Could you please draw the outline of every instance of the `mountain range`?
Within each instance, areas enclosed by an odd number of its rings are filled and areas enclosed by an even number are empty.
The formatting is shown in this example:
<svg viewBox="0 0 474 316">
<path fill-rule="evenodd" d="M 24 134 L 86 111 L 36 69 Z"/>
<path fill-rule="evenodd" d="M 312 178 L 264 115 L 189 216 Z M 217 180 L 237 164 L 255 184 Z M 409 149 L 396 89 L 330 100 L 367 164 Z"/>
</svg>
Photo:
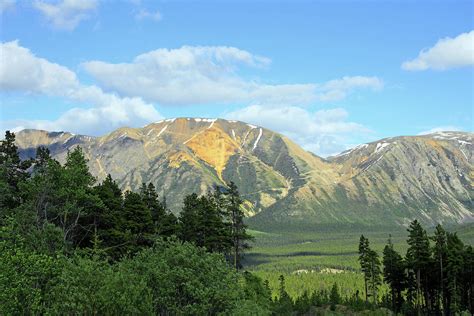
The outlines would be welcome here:
<svg viewBox="0 0 474 316">
<path fill-rule="evenodd" d="M 381 224 L 405 225 L 415 218 L 425 224 L 470 222 L 474 220 L 474 170 L 473 166 L 474 134 L 465 132 L 441 132 L 420 136 L 400 136 L 360 145 L 335 156 L 324 159 L 305 150 L 283 135 L 261 127 L 237 121 L 199 118 L 177 118 L 156 122 L 141 128 L 121 128 L 101 137 L 78 135 L 66 132 L 50 132 L 29 129 L 17 132 L 16 141 L 23 159 L 33 157 L 38 146 L 48 147 L 53 157 L 63 162 L 69 150 L 80 145 L 89 161 L 90 170 L 100 181 L 110 173 L 123 189 L 137 190 L 142 182 L 153 182 L 161 196 L 165 196 L 171 211 L 178 213 L 184 196 L 193 192 L 204 194 L 215 185 L 223 185 L 231 180 L 237 184 L 244 200 L 244 207 L 249 220 L 262 225 L 273 223 L 298 223 L 321 224 L 348 223 L 372 225 Z"/>
</svg>

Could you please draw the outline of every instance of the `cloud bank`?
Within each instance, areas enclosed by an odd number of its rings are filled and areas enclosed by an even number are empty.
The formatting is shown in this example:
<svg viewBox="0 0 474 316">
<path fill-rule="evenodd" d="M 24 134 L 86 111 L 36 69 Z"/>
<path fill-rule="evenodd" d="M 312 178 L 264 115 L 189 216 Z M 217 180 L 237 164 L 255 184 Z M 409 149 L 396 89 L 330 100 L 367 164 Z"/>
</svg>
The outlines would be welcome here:
<svg viewBox="0 0 474 316">
<path fill-rule="evenodd" d="M 454 38 L 448 38 L 440 39 L 433 47 L 423 50 L 419 53 L 418 57 L 412 60 L 406 61 L 402 65 L 402 69 L 410 71 L 421 71 L 429 69 L 440 70 L 446 70 L 454 68 L 467 67 L 474 66 L 474 30 L 467 33 L 463 33 Z"/>
<path fill-rule="evenodd" d="M 180 105 L 214 103 L 235 103 L 240 102 L 266 104 L 294 104 L 305 105 L 315 102 L 340 100 L 356 89 L 366 89 L 377 90 L 383 87 L 383 81 L 376 77 L 354 76 L 348 76 L 321 84 L 313 83 L 291 84 L 268 84 L 255 80 L 248 80 L 238 72 L 245 67 L 252 69 L 258 69 L 268 67 L 272 60 L 234 47 L 220 46 L 184 46 L 177 49 L 159 49 L 139 55 L 129 63 L 118 63 L 114 64 L 101 61 L 91 61 L 82 64 L 85 70 L 96 79 L 101 86 L 125 96 L 139 96 L 151 102 L 157 102 L 164 105 Z"/>
<path fill-rule="evenodd" d="M 366 127 L 348 120 L 348 114 L 344 109 L 336 108 L 327 110 L 311 111 L 308 106 L 316 102 L 329 102 L 346 98 L 350 94 L 360 89 L 378 90 L 383 88 L 383 81 L 377 77 L 363 76 L 347 76 L 322 83 L 280 84 L 268 84 L 256 79 L 249 80 L 239 73 L 244 69 L 259 70 L 269 67 L 271 60 L 234 47 L 218 46 L 184 46 L 178 49 L 158 49 L 138 56 L 130 63 L 113 64 L 100 61 L 90 61 L 81 65 L 97 80 L 97 85 L 92 84 L 86 85 L 80 82 L 75 72 L 68 68 L 35 55 L 27 48 L 21 46 L 18 41 L 1 43 L 2 59 L 0 66 L 0 92 L 27 95 L 39 95 L 62 98 L 76 105 L 53 120 L 13 120 L 0 122 L 3 129 L 35 128 L 49 130 L 62 130 L 91 135 L 100 135 L 122 126 L 138 127 L 163 118 L 153 104 L 173 106 L 232 103 L 239 104 L 243 107 L 224 116 L 228 118 L 254 123 L 285 134 L 308 150 L 324 156 L 336 153 L 346 149 L 351 135 L 371 133 Z"/>
<path fill-rule="evenodd" d="M 48 130 L 65 130 L 88 134 L 101 134 L 124 125 L 133 126 L 139 126 L 151 120 L 157 120 L 163 117 L 156 110 L 153 105 L 145 102 L 139 97 L 120 97 L 112 93 L 106 93 L 99 87 L 92 85 L 84 85 L 79 82 L 75 73 L 65 67 L 35 56 L 30 50 L 19 45 L 18 40 L 1 44 L 0 49 L 2 53 L 2 63 L 0 63 L 0 92 L 14 92 L 61 97 L 74 102 L 86 104 L 93 107 L 85 108 L 72 108 L 60 116 L 57 120 L 49 121 L 32 121 L 18 120 L 7 122 L 2 122 L 5 128 L 36 128 Z"/>
</svg>

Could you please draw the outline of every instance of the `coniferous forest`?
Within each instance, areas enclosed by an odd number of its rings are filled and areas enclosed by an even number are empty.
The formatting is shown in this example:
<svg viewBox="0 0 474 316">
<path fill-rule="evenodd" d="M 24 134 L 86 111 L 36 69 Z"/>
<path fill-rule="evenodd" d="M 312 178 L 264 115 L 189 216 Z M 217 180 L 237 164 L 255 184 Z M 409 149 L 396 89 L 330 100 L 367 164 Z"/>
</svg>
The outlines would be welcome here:
<svg viewBox="0 0 474 316">
<path fill-rule="evenodd" d="M 439 224 L 431 237 L 416 219 L 408 228 L 408 251 L 404 256 L 397 252 L 390 238 L 381 254 L 371 248 L 369 240 L 362 235 L 359 244 L 360 273 L 364 276 L 364 291 L 348 296 L 341 295 L 338 284 L 334 283 L 330 290 L 322 289 L 293 298 L 287 293 L 283 274 L 279 279 L 278 295 L 274 297 L 268 282 L 245 270 L 242 260 L 253 239 L 247 230 L 238 189 L 233 182 L 224 187 L 216 187 L 205 196 L 191 195 L 184 197 L 182 211 L 176 216 L 167 208 L 166 197 L 159 197 L 153 183 L 144 183 L 138 192 L 122 191 L 110 175 L 99 184 L 88 170 L 87 160 L 79 146 L 69 152 L 64 165 L 53 159 L 46 148 L 38 147 L 35 159 L 21 161 L 15 142 L 15 134 L 7 132 L 0 146 L 0 315 L 38 314 L 175 315 L 332 315 L 355 314 L 362 311 L 376 315 L 395 314 L 412 315 L 443 315 L 472 314 L 474 310 L 474 250 Z"/>
</svg>

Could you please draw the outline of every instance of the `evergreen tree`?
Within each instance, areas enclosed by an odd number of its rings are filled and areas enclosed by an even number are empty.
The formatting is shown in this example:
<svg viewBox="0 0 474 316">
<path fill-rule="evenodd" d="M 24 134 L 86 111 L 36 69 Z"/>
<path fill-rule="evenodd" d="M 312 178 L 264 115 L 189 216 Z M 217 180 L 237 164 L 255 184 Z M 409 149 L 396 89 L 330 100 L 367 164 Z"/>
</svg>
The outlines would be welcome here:
<svg viewBox="0 0 474 316">
<path fill-rule="evenodd" d="M 434 236 L 431 238 L 434 242 L 433 254 L 434 260 L 436 264 L 434 268 L 437 278 L 437 284 L 435 304 L 436 304 L 436 308 L 440 310 L 445 308 L 447 306 L 446 297 L 444 294 L 446 291 L 446 286 L 445 273 L 446 267 L 447 245 L 447 239 L 446 232 L 439 223 L 436 227 Z"/>
<path fill-rule="evenodd" d="M 199 225 L 198 210 L 200 202 L 197 194 L 193 193 L 184 197 L 183 207 L 179 215 L 179 236 L 181 240 L 196 243 L 198 237 L 199 231 L 198 233 Z"/>
<path fill-rule="evenodd" d="M 72 243 L 73 246 L 90 246 L 95 227 L 94 221 L 98 212 L 102 212 L 103 204 L 99 198 L 94 193 L 92 187 L 96 180 L 91 174 L 87 165 L 88 161 L 80 147 L 76 147 L 73 151 L 68 152 L 65 164 L 60 176 L 60 186 L 58 190 L 59 203 L 64 203 L 59 205 L 56 224 L 63 229 L 65 241 Z"/>
<path fill-rule="evenodd" d="M 228 224 L 224 222 L 223 214 L 212 194 L 199 197 L 195 194 L 191 194 L 184 199 L 184 207 L 180 215 L 181 232 L 180 232 L 182 240 L 193 242 L 196 246 L 204 247 L 211 252 L 219 252 L 223 253 L 227 251 L 231 245 L 230 232 L 228 228 Z"/>
<path fill-rule="evenodd" d="M 246 249 L 251 248 L 247 241 L 253 240 L 253 237 L 249 235 L 246 230 L 247 226 L 243 223 L 244 215 L 241 206 L 243 202 L 241 198 L 236 185 L 232 181 L 228 185 L 228 189 L 226 193 L 227 199 L 227 213 L 230 219 L 231 227 L 233 262 L 235 268 L 238 269 L 241 267 L 241 258 L 243 253 Z"/>
<path fill-rule="evenodd" d="M 286 290 L 285 281 L 284 275 L 280 275 L 279 278 L 279 296 L 275 307 L 274 314 L 279 315 L 291 315 L 293 310 L 293 302 L 291 298 L 288 294 Z"/>
<path fill-rule="evenodd" d="M 122 192 L 109 173 L 102 183 L 95 187 L 95 193 L 100 199 L 104 205 L 103 213 L 96 214 L 95 224 L 96 226 L 97 235 L 106 251 L 110 255 L 117 260 L 120 254 L 120 249 L 116 248 L 123 242 L 121 228 L 121 217 L 123 213 L 123 199 Z"/>
<path fill-rule="evenodd" d="M 359 253 L 359 258 L 358 258 L 361 268 L 361 270 L 364 276 L 365 298 L 366 304 L 368 301 L 368 281 L 370 273 L 370 266 L 368 258 L 369 248 L 369 243 L 368 239 L 363 236 L 365 235 L 361 235 L 360 237 L 358 249 Z"/>
<path fill-rule="evenodd" d="M 381 284 L 381 272 L 379 256 L 376 251 L 369 249 L 367 256 L 369 267 L 368 287 L 371 293 L 373 300 L 373 305 L 377 304 L 378 296 L 378 288 Z"/>
<path fill-rule="evenodd" d="M 372 296 L 374 304 L 377 302 L 378 293 L 378 288 L 381 284 L 381 280 L 380 275 L 381 275 L 380 262 L 378 254 L 370 248 L 368 239 L 361 235 L 359 243 L 359 260 L 364 277 L 365 290 L 366 294 L 366 304 L 368 301 L 368 296 Z"/>
<path fill-rule="evenodd" d="M 426 232 L 417 220 L 414 220 L 410 225 L 408 229 L 409 235 L 407 242 L 409 246 L 407 252 L 406 258 L 408 266 L 414 272 L 416 280 L 416 286 L 415 305 L 418 315 L 420 315 L 423 301 L 426 303 L 430 301 L 427 286 L 429 276 L 427 272 L 432 261 L 431 258 L 429 239 Z"/>
<path fill-rule="evenodd" d="M 336 304 L 337 305 L 341 303 L 341 296 L 340 296 L 338 287 L 337 283 L 334 283 L 331 289 L 329 300 L 330 300 L 330 308 L 333 312 L 336 308 Z"/>
<path fill-rule="evenodd" d="M 12 209 L 21 203 L 20 184 L 28 178 L 28 174 L 27 170 L 31 165 L 31 160 L 21 161 L 18 153 L 18 149 L 15 143 L 15 134 L 7 130 L 5 134 L 5 139 L 0 141 L 0 193 L 2 193 L 0 200 L 0 216 L 8 209 Z"/>
<path fill-rule="evenodd" d="M 464 263 L 463 269 L 461 277 L 462 283 L 462 291 L 461 304 L 465 310 L 468 310 L 471 314 L 474 314 L 474 248 L 470 245 L 465 247 L 463 259 Z"/>
<path fill-rule="evenodd" d="M 446 268 L 448 284 L 447 283 L 448 290 L 447 309 L 449 314 L 456 314 L 461 311 L 462 281 L 462 272 L 464 268 L 464 262 L 463 257 L 464 245 L 458 237 L 456 233 L 448 233 L 446 234 L 447 238 L 447 257 Z"/>
<path fill-rule="evenodd" d="M 405 267 L 402 256 L 397 252 L 395 250 L 392 242 L 390 237 L 388 243 L 385 247 L 383 253 L 383 273 L 384 281 L 390 286 L 391 292 L 391 304 L 392 310 L 396 312 L 400 312 L 403 304 L 404 299 L 402 293 L 404 291 L 406 284 Z"/>
<path fill-rule="evenodd" d="M 147 186 L 144 182 L 140 189 L 140 194 L 144 202 L 149 209 L 151 213 L 155 231 L 159 235 L 162 230 L 166 215 L 166 211 L 165 207 L 159 199 L 154 185 L 150 182 Z"/>
<path fill-rule="evenodd" d="M 128 251 L 133 253 L 137 251 L 142 247 L 151 245 L 151 236 L 153 233 L 153 223 L 150 210 L 143 201 L 141 197 L 138 193 L 127 191 L 124 197 L 123 210 L 123 214 L 121 217 L 121 231 L 124 232 L 124 240 L 127 245 L 126 247 Z"/>
</svg>

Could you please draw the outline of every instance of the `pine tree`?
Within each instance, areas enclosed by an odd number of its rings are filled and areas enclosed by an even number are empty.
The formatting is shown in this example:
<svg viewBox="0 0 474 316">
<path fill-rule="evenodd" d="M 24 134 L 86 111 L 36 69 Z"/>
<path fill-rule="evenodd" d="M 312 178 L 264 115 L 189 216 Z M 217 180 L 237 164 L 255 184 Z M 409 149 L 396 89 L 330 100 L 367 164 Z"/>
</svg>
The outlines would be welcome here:
<svg viewBox="0 0 474 316">
<path fill-rule="evenodd" d="M 368 259 L 369 246 L 369 242 L 367 238 L 364 237 L 364 235 L 361 235 L 358 248 L 359 250 L 359 258 L 358 258 L 361 268 L 361 270 L 364 275 L 365 298 L 366 304 L 368 301 L 368 282 L 370 270 L 370 267 Z"/>
<path fill-rule="evenodd" d="M 248 234 L 246 230 L 247 228 L 243 221 L 244 217 L 244 214 L 241 208 L 243 202 L 241 198 L 236 185 L 232 181 L 228 185 L 228 189 L 226 193 L 227 201 L 227 214 L 230 219 L 231 227 L 232 242 L 233 256 L 233 262 L 235 269 L 239 269 L 241 265 L 241 258 L 243 253 L 246 249 L 250 248 L 248 241 L 253 240 L 253 237 Z"/>
<path fill-rule="evenodd" d="M 468 310 L 471 314 L 474 314 L 474 248 L 470 245 L 465 247 L 463 254 L 463 258 L 464 264 L 462 273 L 461 277 L 462 281 L 462 292 L 463 294 L 461 300 L 461 304 L 464 310 Z"/>
<path fill-rule="evenodd" d="M 341 296 L 340 296 L 338 287 L 337 283 L 334 283 L 331 289 L 330 294 L 329 300 L 330 302 L 330 309 L 333 311 L 335 311 L 337 305 L 341 303 Z"/>
<path fill-rule="evenodd" d="M 436 227 L 434 236 L 431 238 L 435 244 L 433 250 L 433 255 L 436 265 L 433 269 L 436 271 L 437 281 L 437 295 L 436 304 L 438 309 L 445 308 L 447 305 L 444 294 L 446 290 L 445 273 L 446 267 L 447 245 L 447 241 L 446 232 L 439 223 Z"/>
<path fill-rule="evenodd" d="M 142 247 L 151 245 L 151 236 L 153 232 L 153 224 L 150 210 L 143 201 L 138 193 L 127 191 L 125 194 L 123 206 L 123 211 L 121 229 L 124 233 L 125 240 L 127 250 L 132 253 L 136 252 Z"/>
<path fill-rule="evenodd" d="M 165 222 L 166 211 L 165 207 L 159 199 L 155 186 L 150 182 L 147 186 L 144 182 L 140 189 L 140 194 L 144 202 L 149 209 L 151 213 L 152 218 L 154 225 L 155 232 L 159 235 L 163 228 L 164 220 Z"/>
<path fill-rule="evenodd" d="M 368 239 L 361 235 L 359 243 L 359 260 L 364 277 L 365 288 L 366 296 L 366 304 L 368 301 L 368 296 L 372 296 L 374 304 L 377 302 L 377 294 L 378 288 L 381 284 L 381 280 L 380 275 L 381 275 L 380 262 L 378 254 L 370 248 Z"/>
<path fill-rule="evenodd" d="M 448 314 L 458 314 L 461 310 L 461 304 L 462 288 L 460 285 L 462 282 L 462 272 L 464 268 L 463 251 L 464 253 L 464 245 L 457 235 L 456 233 L 448 233 L 446 234 L 447 238 L 447 253 L 446 268 L 448 284 L 448 303 L 447 301 Z"/>
<path fill-rule="evenodd" d="M 20 184 L 26 180 L 29 176 L 27 170 L 31 165 L 33 161 L 29 160 L 21 161 L 18 153 L 18 149 L 15 143 L 15 134 L 7 130 L 5 134 L 5 139 L 0 141 L 0 190 L 2 194 L 0 201 L 0 209 L 12 209 L 21 203 Z"/>
<path fill-rule="evenodd" d="M 285 281 L 284 275 L 280 275 L 279 278 L 279 297 L 277 301 L 276 302 L 276 307 L 274 311 L 274 314 L 279 315 L 291 315 L 293 310 L 293 302 L 291 298 L 288 294 L 286 290 Z"/>
<path fill-rule="evenodd" d="M 378 296 L 378 288 L 381 284 L 381 272 L 379 256 L 376 251 L 369 249 L 367 256 L 369 265 L 369 271 L 368 286 L 370 290 L 374 305 L 377 304 Z"/>
<path fill-rule="evenodd" d="M 195 194 L 188 195 L 184 201 L 184 206 L 179 219 L 181 228 L 180 235 L 182 240 L 193 242 L 196 246 L 204 247 L 211 252 L 216 252 L 225 253 L 230 248 L 231 244 L 229 225 L 224 220 L 223 213 L 215 199 L 214 195 L 210 193 L 208 195 L 199 197 Z"/>
<path fill-rule="evenodd" d="M 120 252 L 119 245 L 123 242 L 121 228 L 121 217 L 123 213 L 123 199 L 122 192 L 109 173 L 103 182 L 95 187 L 95 193 L 100 199 L 104 205 L 105 208 L 101 214 L 96 214 L 96 225 L 97 235 L 103 246 L 106 250 L 114 259 L 118 259 Z"/>
<path fill-rule="evenodd" d="M 426 232 L 417 220 L 414 220 L 410 225 L 408 229 L 409 235 L 407 242 L 409 246 L 406 256 L 408 267 L 414 271 L 416 280 L 416 288 L 415 305 L 418 315 L 420 315 L 422 306 L 423 298 L 424 297 L 425 304 L 430 301 L 426 284 L 428 283 L 428 269 L 432 261 L 431 258 L 429 239 Z"/>
<path fill-rule="evenodd" d="M 383 253 L 383 271 L 384 281 L 390 285 L 391 293 L 391 302 L 393 311 L 400 312 L 403 304 L 403 297 L 402 292 L 404 291 L 406 284 L 405 268 L 402 256 L 397 252 L 395 250 L 392 242 L 390 237 L 388 243 L 385 247 Z"/>
<path fill-rule="evenodd" d="M 61 176 L 59 192 L 59 197 L 64 203 L 59 209 L 58 219 L 57 223 L 63 229 L 65 241 L 71 242 L 73 246 L 83 245 L 90 246 L 90 241 L 94 232 L 94 220 L 97 209 L 101 209 L 103 205 L 100 200 L 94 193 L 92 187 L 96 180 L 90 172 L 87 164 L 88 160 L 85 157 L 81 147 L 77 147 L 68 152 Z"/>
<path fill-rule="evenodd" d="M 198 195 L 193 193 L 184 198 L 182 210 L 179 215 L 179 236 L 181 240 L 196 243 L 198 238 L 199 232 L 198 233 L 199 225 L 198 210 L 200 206 L 200 203 Z"/>
</svg>

